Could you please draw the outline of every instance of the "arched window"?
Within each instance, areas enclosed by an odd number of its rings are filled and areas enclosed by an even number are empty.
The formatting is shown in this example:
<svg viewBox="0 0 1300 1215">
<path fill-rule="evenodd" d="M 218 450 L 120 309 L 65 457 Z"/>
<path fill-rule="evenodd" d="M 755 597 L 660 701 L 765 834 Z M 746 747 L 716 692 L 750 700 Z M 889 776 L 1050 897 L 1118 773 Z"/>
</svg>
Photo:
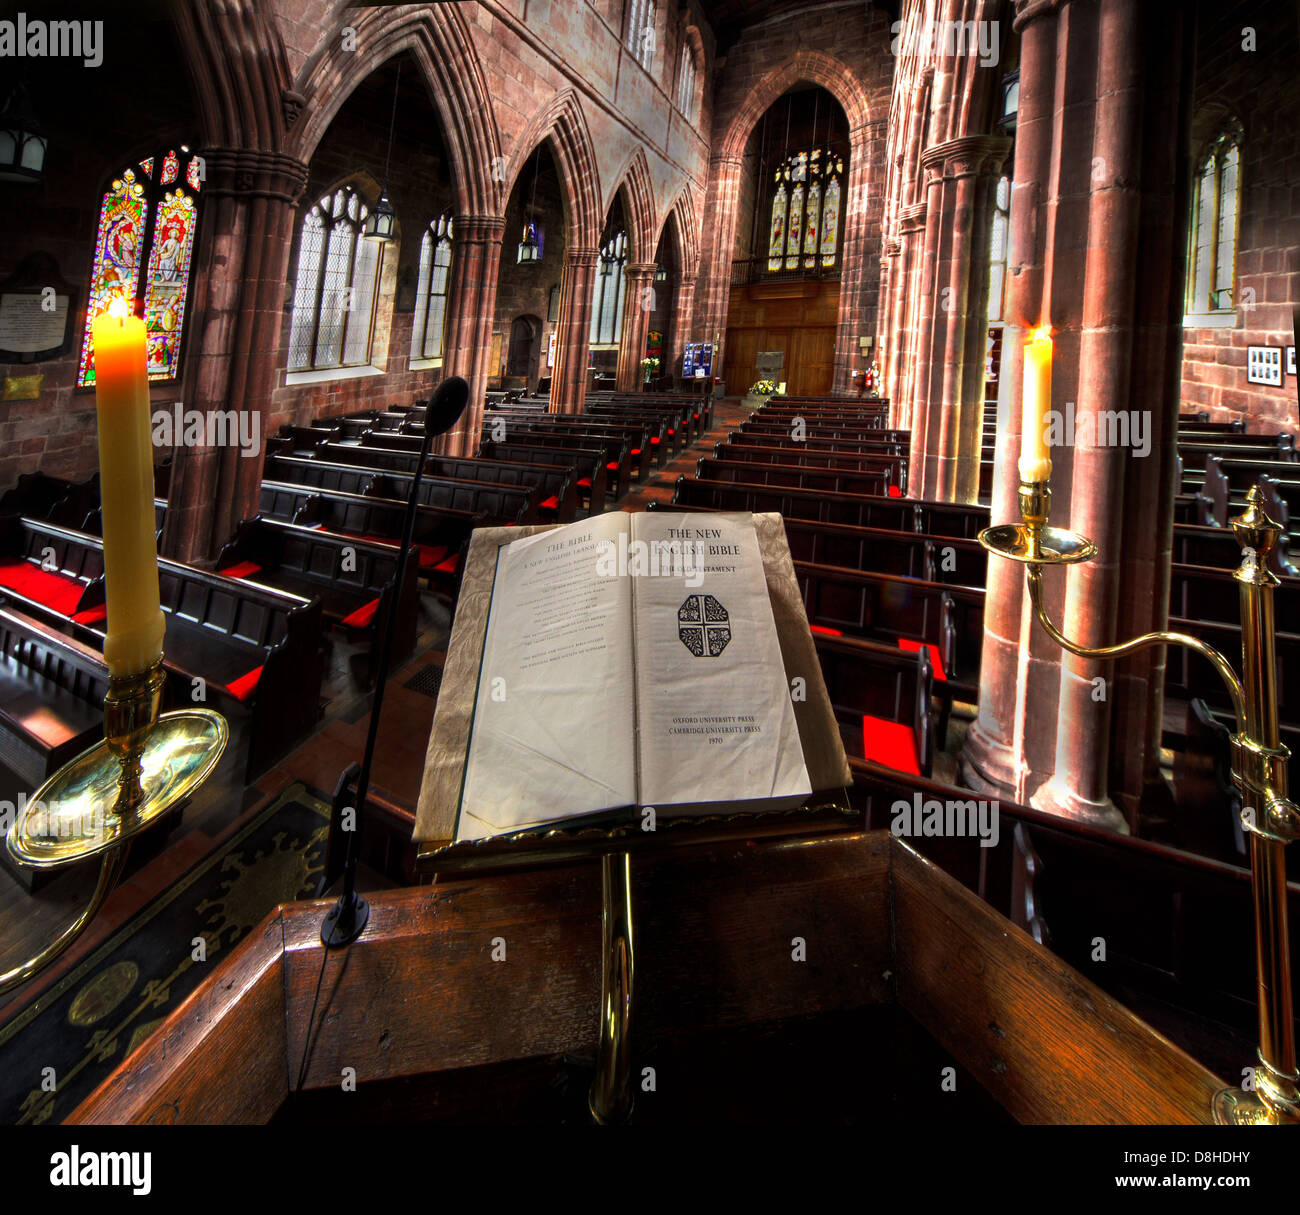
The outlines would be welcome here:
<svg viewBox="0 0 1300 1215">
<path fill-rule="evenodd" d="M 999 181 L 996 189 L 990 235 L 988 298 L 988 322 L 992 323 L 1001 321 L 1003 316 L 1009 225 L 1010 179 L 1004 175 Z"/>
<path fill-rule="evenodd" d="M 766 265 L 769 272 L 833 268 L 838 261 L 841 208 L 841 180 L 844 169 L 844 157 L 828 149 L 816 148 L 789 156 L 776 168 L 770 215 L 769 239 Z"/>
<path fill-rule="evenodd" d="M 629 17 L 627 28 L 627 47 L 642 67 L 649 72 L 655 44 L 656 0 L 628 0 Z"/>
<path fill-rule="evenodd" d="M 452 252 L 452 218 L 444 214 L 431 222 L 422 237 L 415 311 L 410 356 L 412 360 L 439 358 L 443 356 L 448 286 Z"/>
<path fill-rule="evenodd" d="M 1241 127 L 1234 120 L 1213 140 L 1200 160 L 1194 174 L 1187 293 L 1187 313 L 1195 315 L 1231 313 L 1235 310 L 1235 280 L 1240 190 Z"/>
<path fill-rule="evenodd" d="M 351 186 L 342 186 L 321 198 L 303 217 L 290 333 L 288 371 L 304 371 L 365 365 L 369 358 L 382 244 L 360 236 L 369 210 Z"/>
<path fill-rule="evenodd" d="M 694 121 L 696 116 L 694 103 L 697 75 L 694 53 L 689 43 L 684 43 L 680 54 L 677 96 L 677 107 L 688 120 Z"/>
<path fill-rule="evenodd" d="M 77 383 L 82 386 L 95 384 L 92 332 L 92 320 L 116 298 L 123 297 L 146 322 L 148 375 L 151 380 L 175 379 L 178 370 L 204 162 L 183 146 L 142 161 L 118 174 L 102 198 Z"/>
<path fill-rule="evenodd" d="M 624 270 L 627 242 L 625 232 L 619 231 L 610 238 L 601 251 L 590 330 L 590 342 L 593 346 L 618 344 L 620 338 L 624 307 Z"/>
</svg>

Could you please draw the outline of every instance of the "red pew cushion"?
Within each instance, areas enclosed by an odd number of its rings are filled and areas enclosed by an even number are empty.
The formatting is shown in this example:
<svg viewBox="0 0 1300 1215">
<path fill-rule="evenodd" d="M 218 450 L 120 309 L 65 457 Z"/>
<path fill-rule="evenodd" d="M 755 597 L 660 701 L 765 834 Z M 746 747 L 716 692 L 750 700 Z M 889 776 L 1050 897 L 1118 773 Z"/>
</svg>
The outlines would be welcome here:
<svg viewBox="0 0 1300 1215">
<path fill-rule="evenodd" d="M 895 498 L 898 498 L 902 496 L 901 491 L 897 485 L 890 485 L 888 488 L 888 496 Z"/>
<path fill-rule="evenodd" d="M 72 620 L 77 623 L 87 625 L 94 624 L 107 619 L 107 613 L 106 604 L 101 604 L 73 614 Z"/>
<path fill-rule="evenodd" d="M 245 560 L 224 569 L 218 571 L 221 575 L 234 578 L 242 578 L 249 577 L 261 570 L 260 564 L 251 561 Z"/>
<path fill-rule="evenodd" d="M 910 726 L 869 715 L 863 715 L 863 750 L 865 759 L 874 761 L 894 769 L 920 776 L 915 735 Z"/>
<path fill-rule="evenodd" d="M 368 628 L 374 620 L 380 602 L 379 598 L 375 598 L 355 610 L 346 617 L 342 619 L 341 623 L 344 627 L 361 629 Z"/>
<path fill-rule="evenodd" d="M 242 702 L 248 700 L 254 692 L 259 682 L 264 667 L 260 666 L 251 670 L 232 682 L 226 685 L 228 691 Z"/>
<path fill-rule="evenodd" d="M 592 483 L 591 478 L 584 477 L 578 480 L 577 485 L 582 488 L 591 488 Z"/>
<path fill-rule="evenodd" d="M 652 445 L 658 445 L 660 442 L 660 438 L 657 436 L 652 436 L 650 440 Z"/>
<path fill-rule="evenodd" d="M 441 568 L 439 563 L 444 561 L 451 551 L 448 547 L 422 544 L 415 544 L 419 554 L 418 569 L 425 570 L 436 568 Z"/>
<path fill-rule="evenodd" d="M 938 647 L 932 643 L 925 643 L 909 639 L 898 639 L 898 644 L 901 649 L 911 652 L 917 652 L 924 647 L 928 651 L 934 678 L 941 681 L 946 681 L 946 674 Z"/>
<path fill-rule="evenodd" d="M 83 584 L 77 580 L 62 574 L 44 570 L 38 565 L 22 559 L 9 558 L 0 561 L 0 587 L 5 587 L 63 615 L 71 615 L 76 609 L 84 590 Z"/>
<path fill-rule="evenodd" d="M 557 495 L 553 495 L 540 502 L 540 509 L 547 510 L 558 510 L 560 503 Z"/>
<path fill-rule="evenodd" d="M 837 629 L 818 625 L 810 625 L 811 632 L 830 636 L 843 636 L 842 631 Z"/>
<path fill-rule="evenodd" d="M 631 449 L 630 454 L 635 457 L 641 455 L 643 450 L 638 448 L 636 449 Z"/>
<path fill-rule="evenodd" d="M 607 462 L 607 471 L 613 472 L 617 472 L 619 466 L 617 462 Z"/>
</svg>

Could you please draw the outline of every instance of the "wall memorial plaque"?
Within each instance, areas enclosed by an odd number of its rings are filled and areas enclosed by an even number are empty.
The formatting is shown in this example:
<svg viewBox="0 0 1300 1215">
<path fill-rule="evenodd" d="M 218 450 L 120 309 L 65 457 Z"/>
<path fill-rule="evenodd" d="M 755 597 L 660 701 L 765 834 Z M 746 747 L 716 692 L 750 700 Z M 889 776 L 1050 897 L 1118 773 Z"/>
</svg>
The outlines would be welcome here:
<svg viewBox="0 0 1300 1215">
<path fill-rule="evenodd" d="M 1248 346 L 1247 379 L 1249 383 L 1277 386 L 1282 384 L 1283 351 L 1277 347 Z"/>
<path fill-rule="evenodd" d="M 774 351 L 758 351 L 756 358 L 758 371 L 765 373 L 770 373 L 782 370 L 784 363 L 784 351 L 778 350 Z"/>
<path fill-rule="evenodd" d="M 70 285 L 63 280 L 52 257 L 43 253 L 28 255 L 9 279 L 0 284 L 0 362 L 27 363 L 49 360 L 65 352 L 69 344 L 73 306 L 73 295 Z"/>
</svg>

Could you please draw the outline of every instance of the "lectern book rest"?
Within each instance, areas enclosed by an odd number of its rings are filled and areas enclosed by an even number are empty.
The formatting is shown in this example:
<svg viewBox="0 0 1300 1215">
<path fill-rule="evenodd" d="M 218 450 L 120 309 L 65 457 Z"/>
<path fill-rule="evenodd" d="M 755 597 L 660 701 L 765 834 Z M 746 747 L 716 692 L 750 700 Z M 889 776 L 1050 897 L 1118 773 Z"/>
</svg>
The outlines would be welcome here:
<svg viewBox="0 0 1300 1215">
<path fill-rule="evenodd" d="M 803 612 L 779 516 L 615 512 L 556 528 L 478 529 L 471 548 L 427 758 L 416 828 L 420 843 L 472 843 L 564 824 L 596 825 L 643 818 L 790 810 L 818 791 L 846 784 L 848 769 Z"/>
</svg>

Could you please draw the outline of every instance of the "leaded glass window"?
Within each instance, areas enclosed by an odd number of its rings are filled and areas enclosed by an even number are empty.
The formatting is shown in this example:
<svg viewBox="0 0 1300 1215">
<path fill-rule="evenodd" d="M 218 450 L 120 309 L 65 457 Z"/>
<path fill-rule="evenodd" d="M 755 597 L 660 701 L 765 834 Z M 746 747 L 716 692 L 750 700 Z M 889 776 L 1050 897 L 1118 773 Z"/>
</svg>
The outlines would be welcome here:
<svg viewBox="0 0 1300 1215">
<path fill-rule="evenodd" d="M 443 356 L 449 275 L 452 253 L 452 218 L 444 214 L 431 222 L 422 237 L 414 321 L 411 348 L 411 359 L 435 359 Z"/>
<path fill-rule="evenodd" d="M 360 236 L 370 209 L 350 186 L 343 186 L 319 199 L 303 219 L 290 330 L 288 371 L 329 369 L 363 365 L 369 360 L 382 244 Z"/>
<path fill-rule="evenodd" d="M 774 172 L 766 266 L 769 273 L 833 268 L 838 262 L 841 209 L 841 181 L 844 171 L 844 157 L 822 147 L 798 152 L 784 159 Z"/>
<path fill-rule="evenodd" d="M 678 79 L 677 108 L 689 119 L 694 120 L 694 100 L 697 76 L 697 71 L 693 52 L 690 44 L 684 44 L 681 50 Z"/>
<path fill-rule="evenodd" d="M 614 234 L 602 248 L 599 262 L 589 339 L 592 345 L 613 345 L 619 343 L 624 310 L 625 284 L 624 270 L 626 259 L 627 240 L 624 232 L 620 231 Z"/>
<path fill-rule="evenodd" d="M 1004 175 L 999 181 L 996 189 L 990 233 L 988 300 L 988 322 L 1002 321 L 1003 315 L 1007 259 L 1007 247 L 1009 227 L 1010 179 Z"/>
<path fill-rule="evenodd" d="M 640 65 L 649 72 L 653 54 L 655 41 L 655 23 L 657 6 L 655 0 L 629 0 L 629 16 L 627 28 L 627 46 Z"/>
<path fill-rule="evenodd" d="M 1187 313 L 1195 315 L 1233 312 L 1236 303 L 1235 284 L 1236 256 L 1239 221 L 1241 127 L 1233 122 L 1209 145 L 1194 174 L 1187 296 Z"/>
<path fill-rule="evenodd" d="M 118 174 L 102 197 L 77 381 L 79 387 L 95 384 L 92 320 L 118 297 L 126 300 L 132 312 L 143 316 L 146 322 L 148 375 L 151 380 L 175 379 L 178 372 L 198 213 L 198 197 L 202 182 L 202 161 L 183 147 L 144 160 Z M 184 184 L 179 182 L 184 165 Z"/>
</svg>

